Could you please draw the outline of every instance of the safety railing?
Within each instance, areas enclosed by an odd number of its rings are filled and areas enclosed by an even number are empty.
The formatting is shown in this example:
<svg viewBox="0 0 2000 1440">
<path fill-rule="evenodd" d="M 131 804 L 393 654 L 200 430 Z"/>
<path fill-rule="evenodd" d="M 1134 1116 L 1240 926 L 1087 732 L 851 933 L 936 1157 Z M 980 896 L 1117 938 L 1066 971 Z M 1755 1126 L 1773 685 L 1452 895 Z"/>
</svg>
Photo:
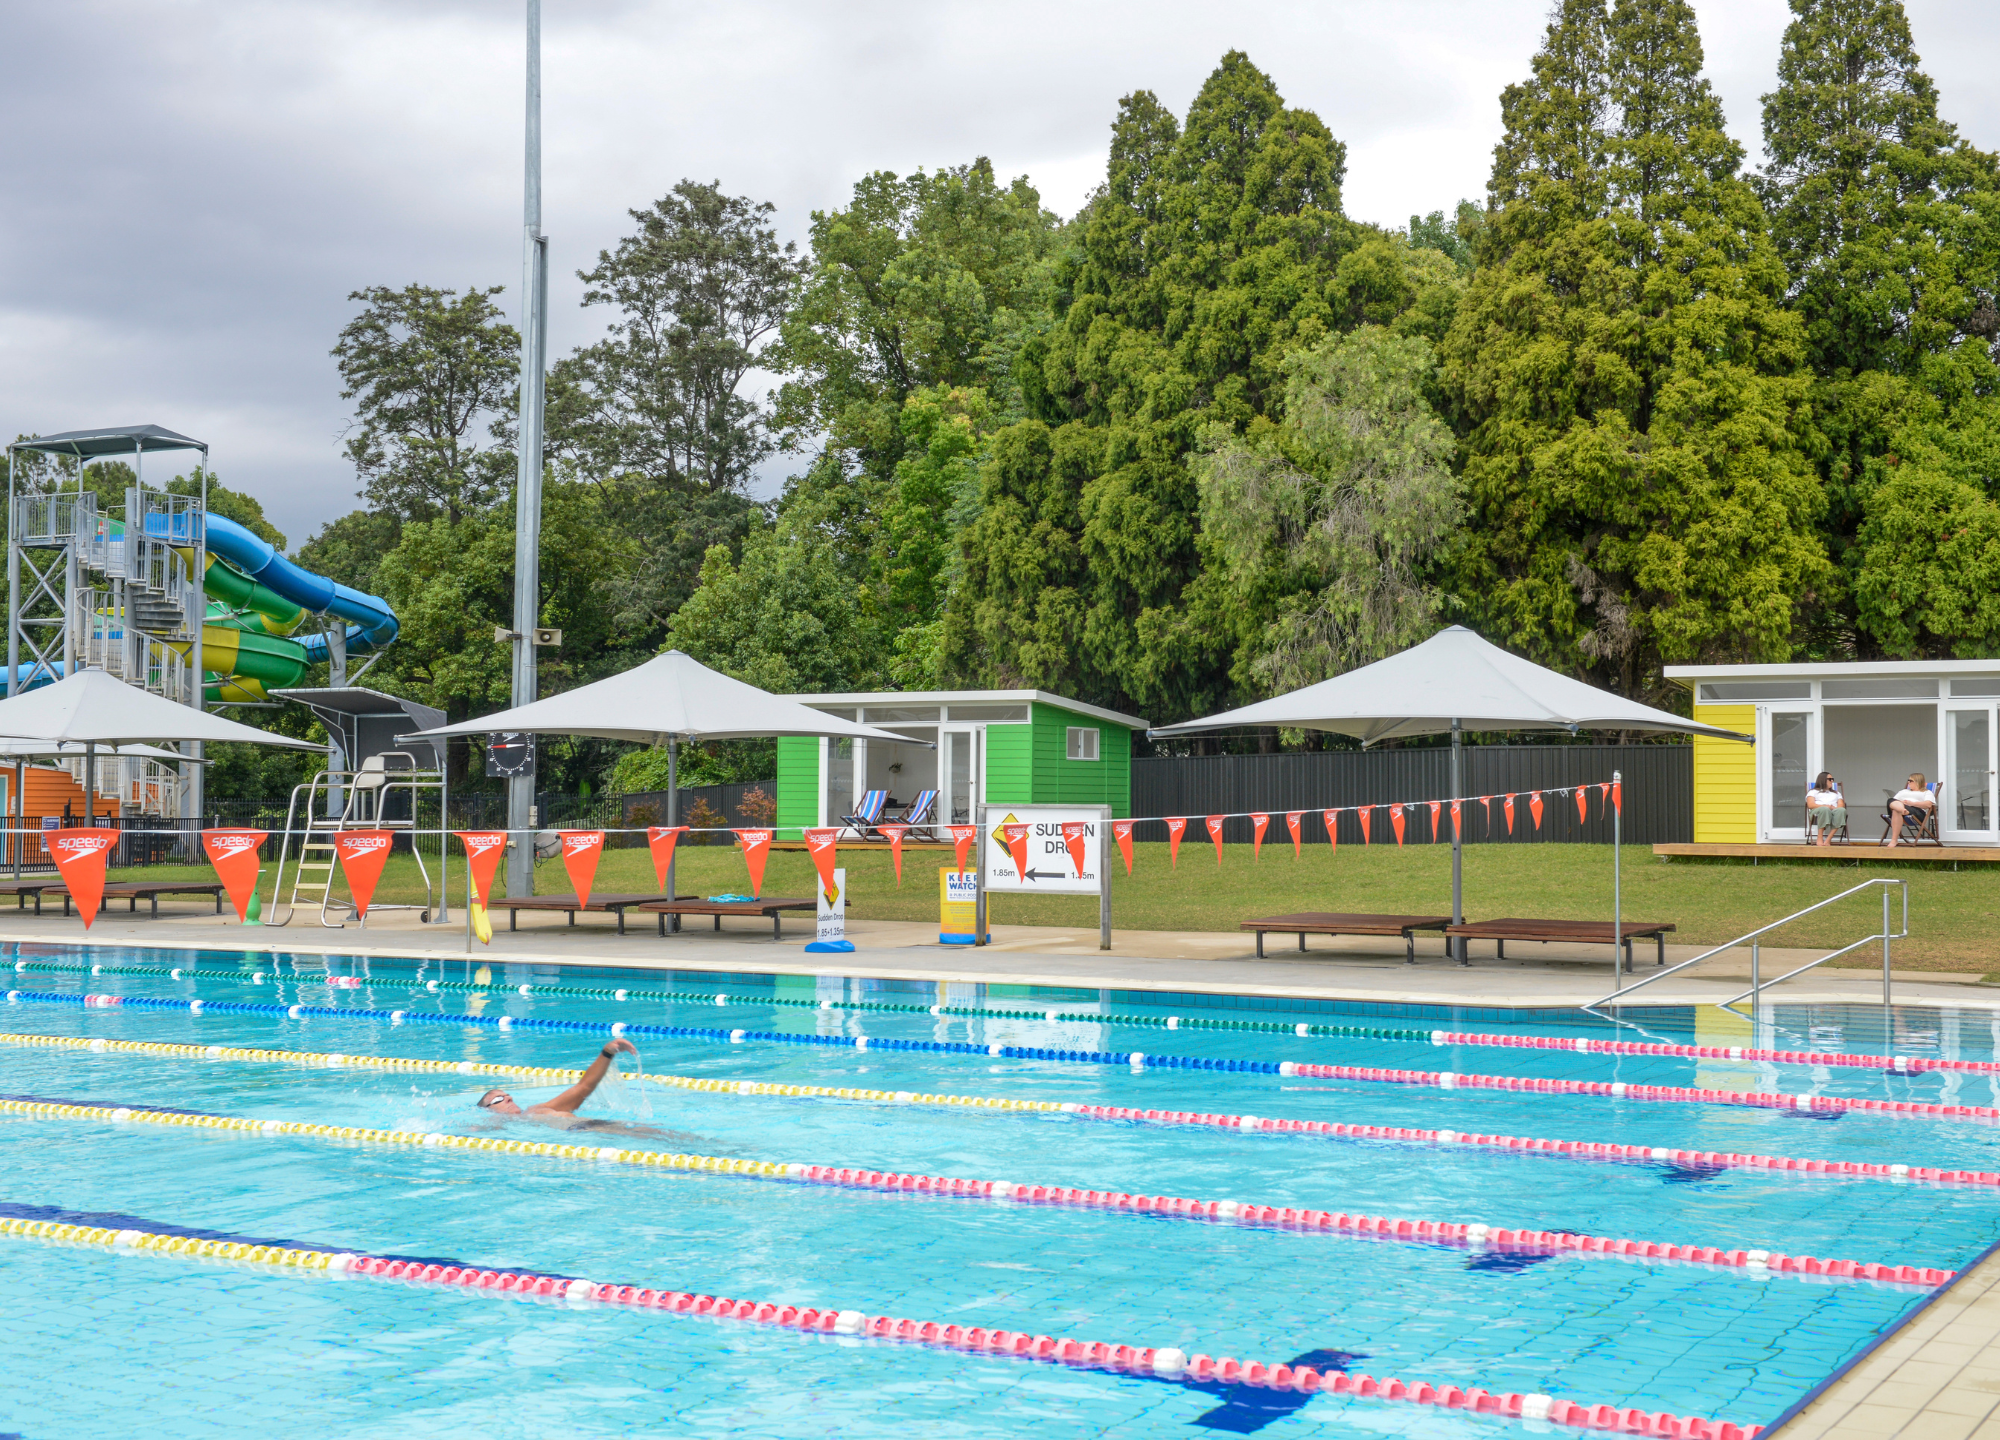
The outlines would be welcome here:
<svg viewBox="0 0 2000 1440">
<path fill-rule="evenodd" d="M 1623 1001 L 1635 991 L 1689 969 L 1717 955 L 1749 944 L 1751 951 L 1752 983 L 1749 989 L 1716 1004 L 1718 1008 L 1729 1009 L 1748 997 L 1754 1010 L 1760 992 L 1873 943 L 1881 943 L 1883 1004 L 1891 1003 L 1891 942 L 1909 935 L 1908 881 L 1876 877 L 1800 910 L 1579 1007 L 1591 1012 L 1610 1001 Z M 1761 979 L 1761 937 L 1862 891 L 1880 887 L 1882 895 L 1882 930 L 1766 982 Z M 1901 930 L 1891 930 L 1891 886 L 1902 889 Z"/>
</svg>

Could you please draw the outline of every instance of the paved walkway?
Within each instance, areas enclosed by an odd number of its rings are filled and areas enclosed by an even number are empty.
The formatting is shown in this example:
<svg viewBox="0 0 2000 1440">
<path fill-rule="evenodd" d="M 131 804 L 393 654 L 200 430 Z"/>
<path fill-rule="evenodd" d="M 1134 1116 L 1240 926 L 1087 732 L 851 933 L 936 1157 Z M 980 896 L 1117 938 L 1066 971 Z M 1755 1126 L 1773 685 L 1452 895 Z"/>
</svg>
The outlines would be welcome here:
<svg viewBox="0 0 2000 1440">
<path fill-rule="evenodd" d="M 288 928 L 244 927 L 180 907 L 156 920 L 106 910 L 87 937 L 93 943 L 210 950 L 454 959 L 543 964 L 610 965 L 690 971 L 771 973 L 1246 995 L 1258 997 L 1501 1007 L 1575 1006 L 1602 998 L 1613 984 L 1606 947 L 1517 945 L 1504 963 L 1485 956 L 1462 968 L 1444 958 L 1441 940 L 1419 940 L 1417 966 L 1403 964 L 1401 940 L 1313 937 L 1304 953 L 1267 942 L 1268 957 L 1257 959 L 1252 936 L 1227 932 L 1116 932 L 1112 950 L 1100 950 L 1092 928 L 996 927 L 989 946 L 941 946 L 934 928 L 918 922 L 850 921 L 853 954 L 807 954 L 811 923 L 790 917 L 784 939 L 773 941 L 768 921 L 731 919 L 719 934 L 696 917 L 682 933 L 662 938 L 638 915 L 622 937 L 609 915 L 583 915 L 572 928 L 558 915 L 523 915 L 519 932 L 497 927 L 490 947 L 467 941 L 460 910 L 451 924 L 423 925 L 412 910 L 377 910 L 366 927 L 324 928 L 303 913 Z M 1690 972 L 1640 990 L 1636 1003 L 1681 1005 L 1722 1000 L 1744 988 L 1750 974 L 1748 951 L 1726 953 Z M 2000 988 L 1979 985 L 1979 973 L 1895 972 L 1898 1002 L 2000 1008 Z M 1825 969 L 1791 982 L 1779 993 L 1786 1003 L 1878 1003 L 1880 971 Z M 49 912 L 38 918 L 0 905 L 0 938 L 82 943 L 81 921 Z M 1765 949 L 1761 959 L 1766 979 L 1809 961 L 1821 951 Z M 1668 964 L 1699 954 L 1695 946 L 1668 946 Z M 1632 980 L 1655 972 L 1650 961 L 1640 962 Z"/>
<path fill-rule="evenodd" d="M 1972 1269 L 1788 1423 L 1765 1434 L 1763 1440 L 1980 1440 L 2000 1440 L 2000 1256 L 1994 1256 Z"/>
</svg>

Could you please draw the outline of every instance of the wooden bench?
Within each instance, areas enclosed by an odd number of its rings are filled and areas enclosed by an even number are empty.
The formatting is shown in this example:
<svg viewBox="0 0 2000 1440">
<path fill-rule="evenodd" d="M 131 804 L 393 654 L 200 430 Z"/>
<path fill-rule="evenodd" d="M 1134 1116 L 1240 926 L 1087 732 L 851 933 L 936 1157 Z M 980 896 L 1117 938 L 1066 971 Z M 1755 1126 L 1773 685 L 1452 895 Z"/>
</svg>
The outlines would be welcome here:
<svg viewBox="0 0 2000 1440">
<path fill-rule="evenodd" d="M 560 895 L 493 899 L 488 906 L 488 910 L 506 910 L 509 914 L 509 931 L 518 930 L 518 914 L 523 911 L 567 913 L 569 926 L 574 926 L 577 912 L 616 913 L 618 934 L 625 934 L 625 912 L 628 908 L 660 897 L 651 893 L 626 893 L 592 894 L 587 904 L 580 902 L 574 893 Z"/>
<path fill-rule="evenodd" d="M 62 883 L 59 877 L 52 876 L 47 878 L 0 882 L 0 896 L 12 894 L 17 900 L 17 910 L 25 909 L 29 898 L 34 901 L 35 915 L 40 916 L 42 893 L 46 890 L 62 891 Z"/>
<path fill-rule="evenodd" d="M 1418 930 L 1443 930 L 1451 924 L 1451 916 L 1308 912 L 1243 921 L 1239 929 L 1257 932 L 1257 957 L 1265 958 L 1264 937 L 1267 933 L 1297 933 L 1299 951 L 1306 951 L 1305 938 L 1309 934 L 1360 936 L 1401 936 L 1406 942 L 1406 963 L 1415 964 L 1414 933 Z"/>
<path fill-rule="evenodd" d="M 1504 960 L 1504 945 L 1509 940 L 1611 945 L 1614 940 L 1613 925 L 1607 921 L 1578 921 L 1508 918 L 1447 926 L 1446 936 L 1467 940 L 1491 938 L 1496 942 L 1496 958 Z M 1632 967 L 1632 943 L 1635 938 L 1655 938 L 1657 950 L 1657 964 L 1664 966 L 1664 934 L 1677 928 L 1671 923 L 1628 921 L 1619 925 L 1617 938 L 1623 949 L 1623 963 L 1628 973 Z"/>
<path fill-rule="evenodd" d="M 117 898 L 129 899 L 128 913 L 136 913 L 137 902 L 143 898 L 150 902 L 151 918 L 157 918 L 159 899 L 161 895 L 195 895 L 213 897 L 215 913 L 221 914 L 226 887 L 219 882 L 177 882 L 115 882 L 104 885 L 103 899 L 107 901 Z M 69 896 L 65 890 L 65 914 L 69 914 Z"/>
<path fill-rule="evenodd" d="M 666 936 L 668 916 L 707 915 L 714 917 L 714 930 L 720 933 L 722 917 L 729 916 L 769 917 L 773 924 L 773 939 L 782 939 L 782 912 L 789 910 L 818 911 L 816 898 L 770 897 L 741 902 L 715 901 L 694 897 L 684 897 L 676 900 L 654 899 L 635 908 L 658 916 L 658 934 Z"/>
</svg>

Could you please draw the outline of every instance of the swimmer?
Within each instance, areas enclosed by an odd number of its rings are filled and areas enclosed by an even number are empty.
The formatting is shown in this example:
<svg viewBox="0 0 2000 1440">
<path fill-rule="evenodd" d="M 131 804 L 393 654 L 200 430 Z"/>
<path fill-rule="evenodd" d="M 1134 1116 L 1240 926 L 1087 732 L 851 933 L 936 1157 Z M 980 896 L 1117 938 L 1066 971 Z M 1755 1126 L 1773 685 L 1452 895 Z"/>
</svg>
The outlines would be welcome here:
<svg viewBox="0 0 2000 1440">
<path fill-rule="evenodd" d="M 678 1139 L 680 1134 L 647 1126 L 631 1125 L 613 1121 L 580 1118 L 574 1113 L 602 1083 L 615 1056 L 620 1052 L 637 1054 L 636 1049 L 629 1041 L 619 1038 L 611 1041 L 603 1048 L 578 1082 L 552 1099 L 522 1109 L 507 1091 L 496 1088 L 485 1093 L 478 1102 L 479 1107 L 502 1116 L 526 1120 L 563 1130 L 582 1130 L 642 1137 Z"/>
</svg>

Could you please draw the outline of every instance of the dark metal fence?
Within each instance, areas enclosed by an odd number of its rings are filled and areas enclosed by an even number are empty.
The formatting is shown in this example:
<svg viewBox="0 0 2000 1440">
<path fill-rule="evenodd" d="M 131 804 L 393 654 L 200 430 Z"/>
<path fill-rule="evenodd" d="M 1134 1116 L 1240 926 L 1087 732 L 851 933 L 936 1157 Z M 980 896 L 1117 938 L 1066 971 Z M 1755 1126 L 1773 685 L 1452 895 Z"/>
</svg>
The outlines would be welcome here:
<svg viewBox="0 0 2000 1440">
<path fill-rule="evenodd" d="M 1307 843 L 1327 843 L 1319 810 L 1450 798 L 1450 749 L 1422 748 L 1133 759 L 1131 813 L 1141 816 L 1200 816 L 1260 810 L 1273 814 L 1266 842 L 1289 841 L 1283 812 L 1309 810 L 1300 828 Z M 1469 807 L 1464 819 L 1466 841 L 1610 843 L 1612 836 L 1610 812 L 1591 795 L 1588 820 L 1579 820 L 1573 796 L 1546 796 L 1539 829 L 1529 812 L 1529 794 L 1609 781 L 1614 770 L 1622 773 L 1622 836 L 1626 842 L 1649 844 L 1692 840 L 1692 748 L 1685 744 L 1625 746 L 1566 745 L 1468 746 L 1463 749 L 1465 795 L 1516 794 L 1514 829 L 1509 835 L 1501 805 Z M 1428 807 L 1420 804 L 1406 814 L 1405 844 L 1450 839 L 1448 813 L 1433 834 Z M 1224 822 L 1225 842 L 1249 843 L 1253 823 L 1246 817 Z M 1360 821 L 1352 813 L 1339 817 L 1341 843 L 1361 842 Z M 1377 811 L 1371 819 L 1373 841 L 1393 840 L 1386 812 Z M 1138 825 L 1134 833 L 1139 840 L 1166 840 L 1163 822 Z M 1198 820 L 1185 839 L 1206 842 Z"/>
</svg>

